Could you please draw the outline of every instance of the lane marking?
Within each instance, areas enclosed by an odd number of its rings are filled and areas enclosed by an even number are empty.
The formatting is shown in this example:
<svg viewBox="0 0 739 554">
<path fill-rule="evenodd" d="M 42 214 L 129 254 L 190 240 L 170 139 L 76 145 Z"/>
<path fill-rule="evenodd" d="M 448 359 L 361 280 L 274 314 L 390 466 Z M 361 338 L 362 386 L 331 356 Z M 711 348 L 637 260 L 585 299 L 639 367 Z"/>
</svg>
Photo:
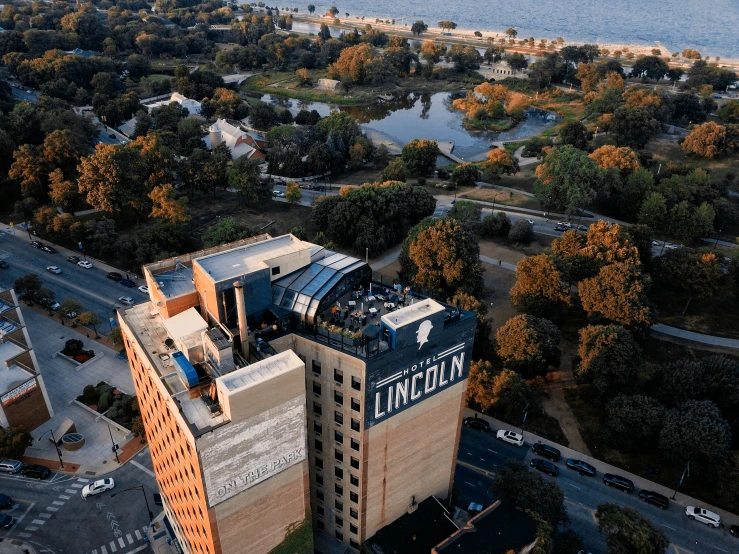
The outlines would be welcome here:
<svg viewBox="0 0 739 554">
<path fill-rule="evenodd" d="M 83 488 L 84 485 L 77 483 L 73 484 L 72 483 L 71 487 L 79 489 L 79 488 Z"/>
<path fill-rule="evenodd" d="M 69 500 L 71 497 L 67 495 L 59 495 L 59 497 L 58 498 L 66 500 Z"/>
<path fill-rule="evenodd" d="M 22 538 L 30 538 L 32 535 L 28 533 L 18 533 L 18 536 Z"/>
<path fill-rule="evenodd" d="M 117 548 L 115 544 L 115 541 L 111 541 L 109 544 L 109 549 L 110 547 L 111 552 L 116 552 L 117 550 Z"/>
<path fill-rule="evenodd" d="M 75 493 L 79 491 L 76 489 L 67 489 L 66 488 L 65 493 L 70 494 L 77 494 Z"/>
<path fill-rule="evenodd" d="M 137 528 L 134 532 L 135 535 L 137 540 L 141 540 L 142 538 L 142 536 L 139 530 Z"/>
<path fill-rule="evenodd" d="M 105 545 L 101 546 L 101 553 L 104 554 L 108 554 L 106 547 L 104 546 Z"/>
<path fill-rule="evenodd" d="M 97 549 L 94 549 L 91 554 L 97 554 Z"/>
<path fill-rule="evenodd" d="M 51 506 L 47 506 L 46 509 L 46 510 L 56 512 L 60 509 L 59 508 Z"/>
<path fill-rule="evenodd" d="M 34 526 L 28 526 L 24 528 L 26 529 L 24 530 L 29 531 L 37 531 L 38 529 L 38 527 Z"/>
<path fill-rule="evenodd" d="M 487 450 L 496 454 L 498 454 L 498 452 L 492 449 L 490 449 L 488 448 Z"/>
<path fill-rule="evenodd" d="M 46 520 L 33 519 L 31 523 L 37 525 L 41 525 L 45 524 Z"/>
<path fill-rule="evenodd" d="M 568 485 L 579 490 L 583 490 L 581 488 L 575 485 L 568 483 Z"/>
<path fill-rule="evenodd" d="M 51 503 L 54 505 L 58 506 L 62 506 L 66 503 L 56 500 L 55 500 Z"/>
<path fill-rule="evenodd" d="M 131 543 L 132 545 L 134 541 L 133 538 L 129 532 L 126 536 L 126 538 L 128 542 L 129 546 Z"/>
<path fill-rule="evenodd" d="M 463 481 L 467 484 L 473 487 L 477 486 L 476 485 L 471 483 L 467 481 Z"/>
<path fill-rule="evenodd" d="M 40 516 L 40 517 L 47 518 L 47 519 L 52 517 L 52 514 L 45 513 L 41 513 Z"/>
<path fill-rule="evenodd" d="M 134 554 L 143 550 L 147 549 L 149 546 L 146 544 L 142 545 L 137 548 L 128 552 L 128 553 L 125 554 Z"/>
<path fill-rule="evenodd" d="M 32 502 L 22 515 L 17 518 L 15 523 L 11 531 L 19 525 L 20 523 L 26 516 L 33 507 L 35 504 L 35 502 Z"/>
<path fill-rule="evenodd" d="M 130 460 L 130 463 L 146 473 L 151 477 L 155 477 L 155 476 L 154 472 L 153 472 L 143 465 L 138 462 L 134 460 Z"/>
<path fill-rule="evenodd" d="M 717 546 L 715 546 L 713 547 L 724 552 L 729 552 Z"/>
<path fill-rule="evenodd" d="M 121 548 L 123 548 L 127 545 L 122 537 L 119 537 L 118 540 L 118 542 Z"/>
<path fill-rule="evenodd" d="M 89 479 L 81 478 L 77 478 L 77 481 L 81 483 L 89 483 L 90 481 Z"/>
<path fill-rule="evenodd" d="M 676 529 L 665 524 L 661 524 L 665 527 L 671 530 L 676 531 Z"/>
</svg>

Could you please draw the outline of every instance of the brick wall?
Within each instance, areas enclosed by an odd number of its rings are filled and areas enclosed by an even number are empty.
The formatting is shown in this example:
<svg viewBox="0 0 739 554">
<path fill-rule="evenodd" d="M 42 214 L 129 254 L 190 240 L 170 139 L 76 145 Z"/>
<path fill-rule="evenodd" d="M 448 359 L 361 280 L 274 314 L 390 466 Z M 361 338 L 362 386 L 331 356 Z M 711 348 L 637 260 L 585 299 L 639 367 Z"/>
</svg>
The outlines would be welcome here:
<svg viewBox="0 0 739 554">
<path fill-rule="evenodd" d="M 32 390 L 18 398 L 8 405 L 3 405 L 2 408 L 10 426 L 25 430 L 30 432 L 51 418 L 49 411 L 44 398 L 40 384 L 35 378 L 37 386 Z"/>
</svg>

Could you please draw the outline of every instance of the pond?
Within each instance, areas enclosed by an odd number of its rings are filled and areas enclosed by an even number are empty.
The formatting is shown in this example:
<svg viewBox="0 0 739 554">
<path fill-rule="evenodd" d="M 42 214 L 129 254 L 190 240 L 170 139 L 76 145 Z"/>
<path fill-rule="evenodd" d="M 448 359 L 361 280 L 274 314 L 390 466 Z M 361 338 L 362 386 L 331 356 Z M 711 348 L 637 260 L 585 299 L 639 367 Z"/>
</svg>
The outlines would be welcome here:
<svg viewBox="0 0 739 554">
<path fill-rule="evenodd" d="M 298 100 L 268 95 L 261 96 L 263 101 L 291 111 L 295 116 L 300 109 L 317 110 L 321 116 L 325 116 L 335 109 L 339 109 L 355 118 L 367 135 L 375 142 L 388 144 L 396 152 L 413 139 L 428 139 L 455 143 L 453 154 L 470 162 L 484 159 L 493 141 L 508 140 L 524 140 L 538 134 L 560 122 L 559 116 L 537 109 L 528 110 L 526 119 L 515 127 L 502 133 L 483 131 L 469 131 L 463 127 L 464 112 L 453 108 L 451 101 L 462 93 L 404 93 L 394 95 L 393 100 L 358 106 L 340 107 L 318 102 L 305 102 Z"/>
</svg>

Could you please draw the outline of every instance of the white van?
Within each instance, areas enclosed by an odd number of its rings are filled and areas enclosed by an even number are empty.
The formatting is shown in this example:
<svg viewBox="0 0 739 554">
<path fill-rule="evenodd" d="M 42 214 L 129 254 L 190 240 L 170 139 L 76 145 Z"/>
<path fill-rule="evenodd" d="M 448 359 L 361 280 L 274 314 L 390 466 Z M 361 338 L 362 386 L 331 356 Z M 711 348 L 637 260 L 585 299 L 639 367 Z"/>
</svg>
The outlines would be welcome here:
<svg viewBox="0 0 739 554">
<path fill-rule="evenodd" d="M 20 461 L 7 459 L 0 461 L 0 472 L 2 472 L 14 474 L 20 472 L 22 468 L 22 464 Z"/>
</svg>

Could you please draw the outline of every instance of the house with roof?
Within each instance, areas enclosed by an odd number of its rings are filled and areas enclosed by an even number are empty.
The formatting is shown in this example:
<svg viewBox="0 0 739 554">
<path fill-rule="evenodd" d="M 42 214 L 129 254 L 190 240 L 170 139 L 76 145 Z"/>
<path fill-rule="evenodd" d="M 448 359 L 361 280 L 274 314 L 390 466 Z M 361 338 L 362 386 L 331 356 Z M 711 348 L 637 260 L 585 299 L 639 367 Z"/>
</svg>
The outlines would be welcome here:
<svg viewBox="0 0 739 554">
<path fill-rule="evenodd" d="M 186 97 L 179 93 L 174 92 L 169 99 L 147 104 L 146 107 L 149 112 L 156 108 L 168 105 L 175 102 L 181 105 L 182 107 L 187 109 L 190 115 L 199 115 L 201 110 L 201 103 L 195 100 Z"/>
<path fill-rule="evenodd" d="M 263 151 L 266 145 L 264 137 L 255 133 L 248 132 L 224 119 L 218 119 L 215 123 L 210 126 L 208 135 L 202 139 L 210 150 L 223 143 L 227 145 L 231 151 L 232 159 L 236 159 L 246 155 L 249 160 L 254 158 L 264 160 L 265 158 Z"/>
</svg>

